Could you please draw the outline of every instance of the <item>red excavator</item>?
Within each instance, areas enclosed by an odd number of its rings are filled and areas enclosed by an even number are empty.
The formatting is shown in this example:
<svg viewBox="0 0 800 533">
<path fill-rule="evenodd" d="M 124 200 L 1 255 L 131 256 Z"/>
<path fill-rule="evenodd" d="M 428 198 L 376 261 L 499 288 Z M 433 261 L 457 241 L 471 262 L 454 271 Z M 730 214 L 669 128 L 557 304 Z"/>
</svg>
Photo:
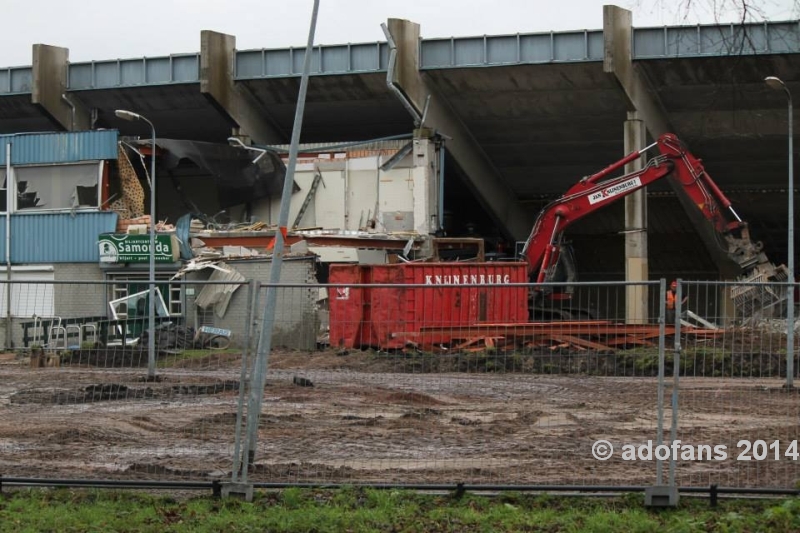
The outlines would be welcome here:
<svg viewBox="0 0 800 533">
<path fill-rule="evenodd" d="M 661 135 L 652 145 L 630 154 L 599 172 L 583 178 L 562 196 L 546 206 L 538 216 L 522 253 L 528 264 L 529 276 L 534 283 L 575 281 L 574 261 L 569 247 L 563 243 L 563 232 L 574 222 L 620 199 L 671 174 L 705 219 L 710 222 L 719 238 L 719 244 L 733 262 L 739 266 L 741 275 L 740 280 L 749 282 L 784 281 L 789 278 L 786 267 L 771 265 L 762 250 L 762 243 L 751 241 L 747 223 L 741 220 L 726 197 L 706 172 L 700 161 L 694 157 L 673 133 Z M 535 291 L 532 300 L 532 316 L 571 318 L 585 316 L 586 310 L 572 309 L 570 305 L 571 289 L 569 285 L 547 285 Z M 648 161 L 643 169 L 617 177 L 607 178 L 611 173 L 638 159 L 646 152 L 657 145 L 660 154 Z M 741 285 L 734 295 L 738 303 L 754 307 L 753 299 L 762 291 L 753 291 Z"/>
<path fill-rule="evenodd" d="M 522 253 L 527 262 L 502 263 L 416 262 L 381 265 L 331 265 L 329 281 L 337 288 L 330 300 L 330 341 L 332 345 L 348 347 L 373 346 L 388 349 L 402 348 L 413 342 L 417 346 L 467 345 L 488 331 L 503 331 L 499 335 L 506 336 L 514 325 L 530 326 L 529 321 L 594 318 L 590 310 L 582 308 L 571 300 L 571 282 L 576 279 L 572 256 L 563 239 L 564 230 L 574 222 L 658 180 L 672 175 L 702 216 L 710 223 L 724 253 L 733 260 L 747 281 L 786 281 L 788 270 L 769 263 L 760 243 L 751 241 L 747 225 L 733 209 L 730 202 L 710 178 L 701 164 L 673 134 L 664 134 L 654 144 L 631 154 L 597 173 L 582 179 L 562 196 L 545 207 L 538 217 Z M 762 285 L 736 284 L 730 290 L 738 309 L 760 311 L 781 300 L 780 290 L 764 290 Z M 609 176 L 656 145 L 661 153 L 649 161 L 642 170 L 617 177 Z M 534 288 L 529 291 L 524 284 L 526 272 Z M 404 289 L 402 284 L 412 284 L 414 288 Z"/>
</svg>

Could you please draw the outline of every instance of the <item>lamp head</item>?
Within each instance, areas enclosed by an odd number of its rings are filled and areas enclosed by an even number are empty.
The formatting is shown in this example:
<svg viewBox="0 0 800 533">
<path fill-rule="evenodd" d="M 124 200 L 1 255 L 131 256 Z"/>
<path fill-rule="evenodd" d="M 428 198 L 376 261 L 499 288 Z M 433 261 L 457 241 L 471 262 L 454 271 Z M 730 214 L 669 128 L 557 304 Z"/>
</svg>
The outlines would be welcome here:
<svg viewBox="0 0 800 533">
<path fill-rule="evenodd" d="M 141 115 L 125 110 L 115 110 L 115 115 L 119 118 L 130 121 L 140 120 L 142 118 Z"/>
<path fill-rule="evenodd" d="M 767 76 L 764 80 L 767 85 L 771 88 L 777 90 L 785 90 L 787 89 L 783 81 L 777 77 L 773 76 Z"/>
</svg>

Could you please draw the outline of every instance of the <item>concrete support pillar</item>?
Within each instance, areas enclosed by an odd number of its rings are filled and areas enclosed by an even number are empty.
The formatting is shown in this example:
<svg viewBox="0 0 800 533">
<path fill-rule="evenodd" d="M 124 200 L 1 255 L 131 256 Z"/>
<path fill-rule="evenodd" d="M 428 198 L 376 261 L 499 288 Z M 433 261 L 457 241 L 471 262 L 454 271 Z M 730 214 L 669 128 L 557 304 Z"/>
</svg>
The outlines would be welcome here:
<svg viewBox="0 0 800 533">
<path fill-rule="evenodd" d="M 222 114 L 231 123 L 232 131 L 236 136 L 247 136 L 257 143 L 270 144 L 286 142 L 289 136 L 280 130 L 270 119 L 266 110 L 261 107 L 245 87 L 235 83 L 235 50 L 236 38 L 232 36 L 204 29 L 201 33 L 200 77 L 200 91 Z"/>
<path fill-rule="evenodd" d="M 632 12 L 612 5 L 607 5 L 603 7 L 604 57 L 604 71 L 613 77 L 618 83 L 629 110 L 638 113 L 652 139 L 657 139 L 660 135 L 670 132 L 679 134 L 670 124 L 668 116 L 658 97 L 657 91 L 652 88 L 645 74 L 637 69 L 632 59 Z M 694 203 L 679 184 L 670 175 L 667 179 L 686 213 L 699 234 L 712 258 L 723 273 L 733 265 L 718 244 L 718 237 L 713 227 L 704 219 Z"/>
<path fill-rule="evenodd" d="M 67 48 L 58 47 L 41 44 L 34 44 L 32 51 L 32 103 L 41 109 L 56 127 L 68 131 L 90 130 L 91 124 L 91 117 L 89 112 L 77 98 L 66 95 L 68 83 L 68 62 L 69 52 Z"/>
<path fill-rule="evenodd" d="M 634 66 L 632 59 L 632 12 L 612 5 L 607 5 L 603 7 L 604 21 L 604 72 L 613 75 L 618 82 L 626 98 L 629 109 L 638 111 L 648 131 L 654 139 L 665 133 L 673 131 L 669 123 L 668 118 L 654 91 L 651 90 L 646 79 Z"/>
<path fill-rule="evenodd" d="M 646 189 L 642 189 L 625 197 L 625 248 L 626 282 L 643 282 L 649 279 L 647 244 L 647 204 Z M 648 287 L 631 285 L 626 287 L 626 319 L 627 323 L 635 324 L 646 323 L 648 319 Z M 639 117 L 637 112 L 628 112 L 628 118 L 624 126 L 624 154 L 639 150 L 646 146 L 646 132 L 644 123 Z M 639 158 L 625 166 L 625 173 L 634 172 L 643 168 L 643 158 Z"/>
<path fill-rule="evenodd" d="M 524 240 L 529 236 L 536 213 L 528 212 L 521 207 L 515 195 L 469 130 L 444 97 L 440 95 L 432 81 L 422 75 L 419 69 L 419 42 L 420 28 L 418 24 L 403 19 L 388 19 L 387 27 L 397 48 L 396 61 L 392 81 L 420 115 L 430 94 L 430 100 L 424 127 L 444 133 L 448 136 L 447 148 L 464 172 L 472 188 L 501 228 L 516 240 Z"/>
</svg>

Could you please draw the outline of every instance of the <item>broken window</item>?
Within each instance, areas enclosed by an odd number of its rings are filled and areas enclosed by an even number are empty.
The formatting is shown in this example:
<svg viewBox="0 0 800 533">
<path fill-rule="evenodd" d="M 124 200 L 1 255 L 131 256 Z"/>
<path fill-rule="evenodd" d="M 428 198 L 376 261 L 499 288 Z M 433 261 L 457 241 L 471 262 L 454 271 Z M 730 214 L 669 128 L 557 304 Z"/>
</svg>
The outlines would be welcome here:
<svg viewBox="0 0 800 533">
<path fill-rule="evenodd" d="M 123 275 L 114 275 L 110 277 L 115 283 L 111 285 L 110 300 L 124 304 L 115 311 L 123 318 L 127 318 L 127 298 L 138 293 L 148 294 L 149 288 L 149 274 L 125 274 Z M 183 316 L 183 298 L 180 284 L 170 282 L 169 276 L 156 274 L 157 289 L 160 295 L 160 299 L 169 316 Z M 162 317 L 162 311 L 158 310 L 157 314 Z"/>
<path fill-rule="evenodd" d="M 7 192 L 6 173 L 6 169 L 0 169 L 0 184 L 2 184 L 2 188 L 0 188 L 0 212 L 6 212 L 8 208 L 7 201 Z"/>
<path fill-rule="evenodd" d="M 99 185 L 102 166 L 101 162 L 64 165 L 34 166 L 17 167 L 14 171 L 15 181 L 17 192 L 16 197 L 16 210 L 45 209 L 49 210 L 64 209 L 72 209 L 80 207 L 97 208 L 99 204 Z"/>
<path fill-rule="evenodd" d="M 150 293 L 148 289 L 110 301 L 109 304 L 112 316 L 115 320 L 127 318 L 137 318 L 147 316 L 148 310 L 148 300 Z M 156 304 L 155 309 L 157 316 L 165 317 L 169 315 L 167 308 L 159 288 L 155 286 L 155 300 Z"/>
</svg>

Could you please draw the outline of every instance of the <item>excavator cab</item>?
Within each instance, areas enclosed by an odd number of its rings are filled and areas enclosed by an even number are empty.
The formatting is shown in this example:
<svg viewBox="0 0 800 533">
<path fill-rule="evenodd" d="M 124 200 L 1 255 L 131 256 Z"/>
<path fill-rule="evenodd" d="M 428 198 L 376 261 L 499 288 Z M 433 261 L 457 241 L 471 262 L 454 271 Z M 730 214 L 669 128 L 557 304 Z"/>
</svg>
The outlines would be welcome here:
<svg viewBox="0 0 800 533">
<path fill-rule="evenodd" d="M 589 309 L 576 307 L 572 298 L 575 288 L 571 283 L 578 281 L 574 249 L 571 243 L 561 242 L 559 246 L 558 259 L 549 272 L 545 280 L 546 283 L 565 283 L 565 285 L 542 285 L 534 286 L 533 290 L 529 291 L 529 314 L 532 321 L 572 320 L 579 319 L 590 319 L 595 317 L 595 313 Z"/>
</svg>

